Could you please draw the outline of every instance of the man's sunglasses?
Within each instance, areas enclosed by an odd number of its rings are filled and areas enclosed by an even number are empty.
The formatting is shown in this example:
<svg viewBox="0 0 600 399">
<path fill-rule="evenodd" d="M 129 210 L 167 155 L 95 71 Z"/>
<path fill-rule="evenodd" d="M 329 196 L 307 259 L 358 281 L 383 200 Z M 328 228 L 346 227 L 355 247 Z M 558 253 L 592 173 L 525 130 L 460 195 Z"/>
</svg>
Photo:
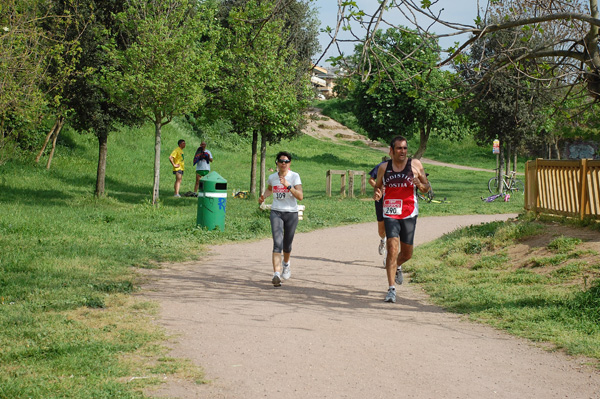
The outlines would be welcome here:
<svg viewBox="0 0 600 399">
<path fill-rule="evenodd" d="M 281 163 L 285 163 L 286 164 L 292 162 L 289 160 L 278 159 L 277 162 Z"/>
</svg>

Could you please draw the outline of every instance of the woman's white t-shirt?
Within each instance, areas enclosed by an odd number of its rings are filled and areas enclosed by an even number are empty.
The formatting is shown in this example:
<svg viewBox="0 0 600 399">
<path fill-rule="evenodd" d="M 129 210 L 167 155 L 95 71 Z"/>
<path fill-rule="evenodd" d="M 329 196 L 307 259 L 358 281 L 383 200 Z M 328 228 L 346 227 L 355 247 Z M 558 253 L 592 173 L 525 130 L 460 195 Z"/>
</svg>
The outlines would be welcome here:
<svg viewBox="0 0 600 399">
<path fill-rule="evenodd" d="M 273 197 L 273 202 L 271 208 L 273 210 L 284 212 L 298 212 L 298 205 L 296 199 L 285 186 L 282 185 L 279 179 L 279 175 L 277 172 L 270 175 L 268 178 L 267 184 L 272 187 Z M 285 177 L 292 187 L 302 184 L 299 174 L 290 170 Z"/>
</svg>

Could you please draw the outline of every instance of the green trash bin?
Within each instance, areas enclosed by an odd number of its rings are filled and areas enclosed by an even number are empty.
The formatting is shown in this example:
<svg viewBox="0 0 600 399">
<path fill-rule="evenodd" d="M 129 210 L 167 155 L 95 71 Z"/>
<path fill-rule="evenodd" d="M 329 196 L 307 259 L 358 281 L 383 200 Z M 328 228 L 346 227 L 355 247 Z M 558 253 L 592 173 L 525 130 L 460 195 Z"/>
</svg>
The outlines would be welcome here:
<svg viewBox="0 0 600 399">
<path fill-rule="evenodd" d="M 227 181 L 214 170 L 202 178 L 199 183 L 198 201 L 197 224 L 199 226 L 205 227 L 211 230 L 219 229 L 224 232 L 227 192 Z"/>
</svg>

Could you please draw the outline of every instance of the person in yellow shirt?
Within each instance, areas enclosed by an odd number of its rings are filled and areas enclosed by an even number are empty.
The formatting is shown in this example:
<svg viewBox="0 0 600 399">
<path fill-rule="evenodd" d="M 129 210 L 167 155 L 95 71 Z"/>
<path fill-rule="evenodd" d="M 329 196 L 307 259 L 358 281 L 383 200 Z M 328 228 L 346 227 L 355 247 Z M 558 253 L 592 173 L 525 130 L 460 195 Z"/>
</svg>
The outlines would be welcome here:
<svg viewBox="0 0 600 399">
<path fill-rule="evenodd" d="M 179 191 L 184 171 L 184 154 L 183 150 L 186 145 L 185 140 L 181 139 L 178 142 L 178 147 L 174 149 L 170 156 L 169 155 L 169 159 L 173 167 L 173 173 L 175 176 L 174 193 L 174 197 L 180 197 Z"/>
</svg>

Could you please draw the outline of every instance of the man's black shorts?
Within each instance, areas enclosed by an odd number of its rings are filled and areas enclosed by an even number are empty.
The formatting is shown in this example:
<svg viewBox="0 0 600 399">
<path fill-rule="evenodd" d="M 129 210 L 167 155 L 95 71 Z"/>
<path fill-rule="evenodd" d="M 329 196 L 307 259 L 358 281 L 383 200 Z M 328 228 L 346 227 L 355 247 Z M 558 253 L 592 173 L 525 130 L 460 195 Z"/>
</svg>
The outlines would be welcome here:
<svg viewBox="0 0 600 399">
<path fill-rule="evenodd" d="M 413 245 L 417 219 L 416 215 L 415 217 L 400 219 L 384 218 L 385 229 L 387 238 L 399 237 L 401 242 L 409 245 Z"/>
</svg>

